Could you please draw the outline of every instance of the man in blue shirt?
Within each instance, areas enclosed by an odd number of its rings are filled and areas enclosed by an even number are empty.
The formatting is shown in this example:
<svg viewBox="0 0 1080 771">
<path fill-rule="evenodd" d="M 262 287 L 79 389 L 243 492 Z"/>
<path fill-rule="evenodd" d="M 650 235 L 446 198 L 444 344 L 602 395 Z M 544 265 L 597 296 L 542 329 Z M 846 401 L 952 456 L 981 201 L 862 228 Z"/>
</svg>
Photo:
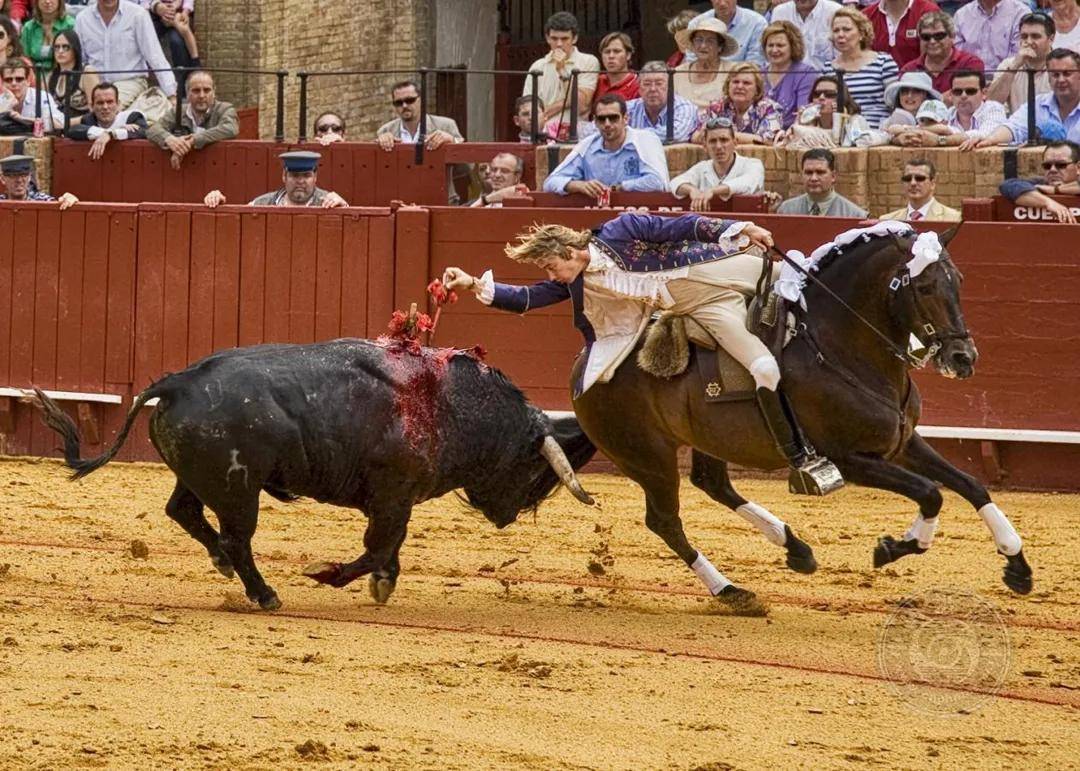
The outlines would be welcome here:
<svg viewBox="0 0 1080 771">
<path fill-rule="evenodd" d="M 718 18 L 726 24 L 728 33 L 739 43 L 739 52 L 729 57 L 724 57 L 728 61 L 747 61 L 752 62 L 763 68 L 767 65 L 761 42 L 761 36 L 767 24 L 764 17 L 752 10 L 738 6 L 735 0 L 712 0 L 713 10 L 704 12 L 690 21 L 688 27 L 691 31 L 706 18 Z"/>
<path fill-rule="evenodd" d="M 667 142 L 668 111 L 668 69 L 665 63 L 658 61 L 650 61 L 643 65 L 639 74 L 639 89 L 640 97 L 627 101 L 627 116 L 629 128 L 651 130 L 663 142 Z M 694 104 L 681 96 L 675 95 L 673 106 L 673 123 L 672 141 L 676 143 L 688 143 L 699 125 L 698 111 Z"/>
<path fill-rule="evenodd" d="M 562 194 L 581 193 L 597 199 L 614 188 L 634 192 L 661 192 L 667 189 L 669 177 L 665 155 L 659 139 L 653 132 L 627 128 L 626 103 L 618 94 L 606 94 L 597 101 L 594 114 L 598 132 L 579 143 L 543 182 L 543 191 Z"/>
<path fill-rule="evenodd" d="M 1035 123 L 1040 129 L 1057 134 L 1059 138 L 1080 144 L 1080 54 L 1068 49 L 1056 48 L 1047 56 L 1047 66 L 1052 92 L 1036 95 L 1035 100 Z M 1027 108 L 1026 104 L 1015 111 L 1005 124 L 996 129 L 976 145 L 980 148 L 1003 144 L 1019 145 L 1028 141 Z"/>
</svg>

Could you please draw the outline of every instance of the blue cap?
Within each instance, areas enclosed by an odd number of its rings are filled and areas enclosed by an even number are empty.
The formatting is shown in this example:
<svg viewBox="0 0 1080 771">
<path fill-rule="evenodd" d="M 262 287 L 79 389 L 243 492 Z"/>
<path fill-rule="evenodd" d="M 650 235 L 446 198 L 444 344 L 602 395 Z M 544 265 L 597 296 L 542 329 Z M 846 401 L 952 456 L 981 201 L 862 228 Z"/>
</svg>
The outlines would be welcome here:
<svg viewBox="0 0 1080 771">
<path fill-rule="evenodd" d="M 286 171 L 295 172 L 302 172 L 315 171 L 321 157 L 320 153 L 308 151 L 293 151 L 283 153 L 279 155 Z"/>
<path fill-rule="evenodd" d="M 35 159 L 31 156 L 23 155 L 10 155 L 0 159 L 0 172 L 8 174 L 23 174 L 32 172 Z"/>
</svg>

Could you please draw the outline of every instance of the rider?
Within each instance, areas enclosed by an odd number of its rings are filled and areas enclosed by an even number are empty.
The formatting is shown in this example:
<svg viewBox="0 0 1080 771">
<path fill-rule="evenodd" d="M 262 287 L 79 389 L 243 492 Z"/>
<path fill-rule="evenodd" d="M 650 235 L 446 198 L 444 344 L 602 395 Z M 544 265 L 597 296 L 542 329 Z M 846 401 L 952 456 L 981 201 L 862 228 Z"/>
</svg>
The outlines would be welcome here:
<svg viewBox="0 0 1080 771">
<path fill-rule="evenodd" d="M 782 376 L 777 361 L 764 344 L 746 328 L 746 299 L 754 294 L 764 256 L 774 245 L 769 231 L 750 222 L 717 219 L 691 214 L 673 218 L 627 211 L 593 231 L 581 231 L 558 225 L 535 225 L 505 252 L 514 261 L 534 264 L 547 272 L 549 280 L 525 287 L 496 283 L 490 270 L 477 278 L 456 267 L 447 268 L 442 279 L 448 289 L 471 289 L 485 305 L 521 313 L 571 298 L 576 325 L 586 339 L 586 362 L 573 393 L 576 399 L 595 382 L 607 382 L 632 350 L 656 309 L 688 315 L 704 327 L 754 377 L 757 399 L 778 448 L 800 477 L 802 490 L 824 494 L 840 476 L 833 465 L 802 444 L 777 391 Z"/>
</svg>

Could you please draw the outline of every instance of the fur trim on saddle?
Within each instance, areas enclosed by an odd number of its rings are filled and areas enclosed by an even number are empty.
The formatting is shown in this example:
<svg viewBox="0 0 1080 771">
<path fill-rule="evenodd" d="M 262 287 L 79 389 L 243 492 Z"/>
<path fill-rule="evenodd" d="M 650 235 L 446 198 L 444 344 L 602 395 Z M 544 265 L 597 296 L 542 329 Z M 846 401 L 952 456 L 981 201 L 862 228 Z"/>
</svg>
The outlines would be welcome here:
<svg viewBox="0 0 1080 771">
<path fill-rule="evenodd" d="M 664 313 L 648 327 L 645 337 L 645 341 L 636 358 L 638 366 L 646 372 L 660 378 L 670 379 L 685 372 L 689 364 L 690 354 L 690 347 L 684 315 Z"/>
</svg>

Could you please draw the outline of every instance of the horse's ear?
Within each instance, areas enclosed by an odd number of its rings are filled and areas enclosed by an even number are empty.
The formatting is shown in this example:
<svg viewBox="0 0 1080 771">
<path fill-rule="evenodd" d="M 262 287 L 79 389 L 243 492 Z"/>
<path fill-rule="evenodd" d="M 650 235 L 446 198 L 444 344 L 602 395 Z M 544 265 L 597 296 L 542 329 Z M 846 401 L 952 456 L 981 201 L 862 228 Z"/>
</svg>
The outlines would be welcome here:
<svg viewBox="0 0 1080 771">
<path fill-rule="evenodd" d="M 957 233 L 959 229 L 960 225 L 958 224 L 939 234 L 939 240 L 943 247 L 948 245 Z"/>
</svg>

